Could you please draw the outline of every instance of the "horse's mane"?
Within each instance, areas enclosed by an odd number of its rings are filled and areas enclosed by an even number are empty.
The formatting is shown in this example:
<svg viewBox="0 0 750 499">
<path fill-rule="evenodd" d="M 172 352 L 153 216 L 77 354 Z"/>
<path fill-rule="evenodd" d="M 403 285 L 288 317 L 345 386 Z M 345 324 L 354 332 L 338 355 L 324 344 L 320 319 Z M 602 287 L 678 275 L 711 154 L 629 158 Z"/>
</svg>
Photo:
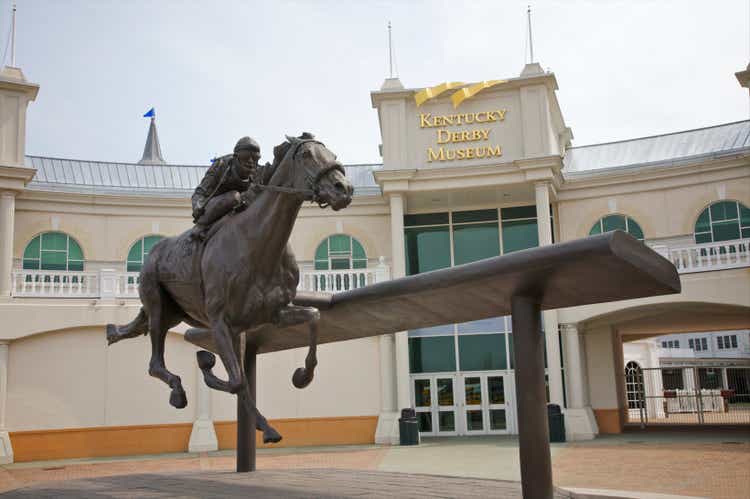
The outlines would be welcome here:
<svg viewBox="0 0 750 499">
<path fill-rule="evenodd" d="M 293 138 L 289 138 L 282 143 L 274 147 L 273 152 L 274 156 L 273 165 L 274 169 L 279 166 L 279 165 L 284 158 L 288 152 L 293 143 L 293 139 L 305 140 L 309 140 L 314 139 L 314 135 L 308 132 L 303 132 L 299 137 Z"/>
</svg>

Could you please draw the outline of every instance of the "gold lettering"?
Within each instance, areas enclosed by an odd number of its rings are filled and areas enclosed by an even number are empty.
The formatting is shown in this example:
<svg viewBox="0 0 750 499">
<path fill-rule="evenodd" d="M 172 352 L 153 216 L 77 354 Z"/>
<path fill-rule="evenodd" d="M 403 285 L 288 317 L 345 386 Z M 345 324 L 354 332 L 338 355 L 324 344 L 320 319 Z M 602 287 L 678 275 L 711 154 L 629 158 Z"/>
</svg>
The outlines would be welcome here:
<svg viewBox="0 0 750 499">
<path fill-rule="evenodd" d="M 477 148 L 476 151 L 476 157 L 479 158 L 484 158 L 486 155 L 487 148 L 485 147 L 481 147 L 483 148 Z"/>
<path fill-rule="evenodd" d="M 507 114 L 507 109 L 503 109 L 498 111 L 500 121 L 504 121 L 505 117 L 506 112 Z"/>
<path fill-rule="evenodd" d="M 456 159 L 465 159 L 466 151 L 465 149 L 458 149 L 456 152 Z"/>
<path fill-rule="evenodd" d="M 472 140 L 475 141 L 481 140 L 482 135 L 480 130 L 473 130 L 472 133 Z"/>
<path fill-rule="evenodd" d="M 428 148 L 428 162 L 432 162 L 433 160 L 444 161 L 445 159 L 444 154 L 444 150 L 441 146 L 438 150 L 438 153 L 435 153 L 432 148 Z"/>
<path fill-rule="evenodd" d="M 477 130 L 481 133 L 483 141 L 484 140 L 488 140 L 491 129 L 480 129 L 482 130 Z"/>
<path fill-rule="evenodd" d="M 466 159 L 472 159 L 474 158 L 474 154 L 476 149 L 472 148 L 470 148 L 466 150 Z"/>
<path fill-rule="evenodd" d="M 490 121 L 488 115 L 490 114 L 487 112 L 479 112 L 475 114 L 476 122 L 480 123 L 484 123 Z M 485 119 L 481 119 L 480 116 L 481 115 L 485 115 Z"/>
<path fill-rule="evenodd" d="M 453 125 L 453 120 L 454 116 L 442 116 L 443 126 L 452 125 Z"/>
<path fill-rule="evenodd" d="M 467 124 L 473 124 L 474 122 L 476 113 L 466 113 L 464 116 L 464 122 Z"/>
<path fill-rule="evenodd" d="M 499 145 L 495 147 L 489 146 L 487 148 L 487 156 L 489 157 L 494 156 L 498 156 L 498 157 L 502 155 L 502 151 L 500 146 Z"/>
<path fill-rule="evenodd" d="M 460 140 L 460 132 L 452 132 L 451 135 L 451 142 L 459 142 Z"/>
<path fill-rule="evenodd" d="M 468 131 L 462 131 L 461 134 L 461 138 L 463 142 L 470 141 L 471 139 L 469 138 L 470 132 Z"/>
<path fill-rule="evenodd" d="M 446 160 L 452 160 L 456 159 L 456 151 L 452 150 L 447 150 L 446 153 Z"/>
<path fill-rule="evenodd" d="M 438 138 L 437 141 L 438 144 L 442 144 L 446 143 L 450 141 L 450 132 L 446 130 L 438 130 L 437 133 Z"/>
</svg>

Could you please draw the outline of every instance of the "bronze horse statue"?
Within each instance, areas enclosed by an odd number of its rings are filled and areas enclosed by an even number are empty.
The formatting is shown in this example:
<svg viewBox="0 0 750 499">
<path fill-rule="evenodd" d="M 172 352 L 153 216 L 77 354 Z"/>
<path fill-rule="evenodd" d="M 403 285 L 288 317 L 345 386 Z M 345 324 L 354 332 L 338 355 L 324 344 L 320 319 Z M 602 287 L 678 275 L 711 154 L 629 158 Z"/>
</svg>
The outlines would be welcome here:
<svg viewBox="0 0 750 499">
<path fill-rule="evenodd" d="M 247 209 L 229 214 L 213 225 L 204 244 L 190 240 L 190 229 L 177 236 L 163 239 L 152 248 L 140 273 L 139 295 L 143 305 L 137 317 L 125 326 L 107 325 L 107 338 L 110 345 L 122 339 L 149 334 L 153 348 L 148 373 L 171 386 L 170 404 L 177 408 L 184 408 L 188 402 L 179 377 L 166 369 L 164 357 L 165 339 L 168 330 L 183 321 L 195 328 L 187 332 L 194 336 L 210 337 L 226 369 L 228 380 L 219 379 L 212 372 L 216 357 L 208 351 L 197 351 L 197 359 L 208 387 L 238 395 L 248 414 L 255 413 L 257 429 L 263 431 L 264 442 L 277 442 L 282 438 L 257 410 L 241 364 L 241 335 L 272 323 L 281 327 L 304 323 L 309 324 L 310 340 L 305 366 L 295 371 L 291 381 L 298 388 L 303 388 L 312 381 L 317 362 L 316 353 L 318 309 L 293 305 L 299 280 L 299 270 L 288 242 L 301 205 L 306 200 L 317 202 L 321 208 L 328 206 L 335 210 L 345 208 L 351 201 L 353 189 L 335 155 L 308 134 L 301 138 L 287 137 L 287 141 L 274 148 L 274 170 L 267 185 L 253 185 L 242 195 L 248 202 Z"/>
</svg>

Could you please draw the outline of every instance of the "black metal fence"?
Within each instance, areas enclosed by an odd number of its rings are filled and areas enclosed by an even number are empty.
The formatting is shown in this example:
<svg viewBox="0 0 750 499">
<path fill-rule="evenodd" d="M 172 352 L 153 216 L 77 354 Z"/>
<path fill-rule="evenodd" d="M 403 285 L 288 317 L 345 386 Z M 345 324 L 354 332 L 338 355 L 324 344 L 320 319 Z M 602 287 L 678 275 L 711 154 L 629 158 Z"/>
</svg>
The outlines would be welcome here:
<svg viewBox="0 0 750 499">
<path fill-rule="evenodd" d="M 703 366 L 691 367 L 641 368 L 634 363 L 628 363 L 625 370 L 625 386 L 626 390 L 628 423 L 636 423 L 644 426 L 663 424 L 750 425 L 750 367 Z"/>
</svg>

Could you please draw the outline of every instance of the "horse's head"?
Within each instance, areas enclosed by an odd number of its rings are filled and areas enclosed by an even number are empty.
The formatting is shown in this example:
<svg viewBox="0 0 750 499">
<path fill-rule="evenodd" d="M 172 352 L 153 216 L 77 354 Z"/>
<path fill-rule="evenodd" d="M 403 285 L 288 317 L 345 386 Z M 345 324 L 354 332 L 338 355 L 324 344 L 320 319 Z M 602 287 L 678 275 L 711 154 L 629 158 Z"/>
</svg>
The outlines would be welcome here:
<svg viewBox="0 0 750 499">
<path fill-rule="evenodd" d="M 346 177 L 343 165 L 337 160 L 335 155 L 322 143 L 314 139 L 313 134 L 304 133 L 299 137 L 287 137 L 287 141 L 274 148 L 275 164 L 283 165 L 285 163 L 290 169 L 289 175 L 284 175 L 293 188 L 312 192 L 311 200 L 318 203 L 320 207 L 330 206 L 336 211 L 346 207 L 350 204 L 353 192 L 353 187 L 351 183 Z"/>
</svg>

